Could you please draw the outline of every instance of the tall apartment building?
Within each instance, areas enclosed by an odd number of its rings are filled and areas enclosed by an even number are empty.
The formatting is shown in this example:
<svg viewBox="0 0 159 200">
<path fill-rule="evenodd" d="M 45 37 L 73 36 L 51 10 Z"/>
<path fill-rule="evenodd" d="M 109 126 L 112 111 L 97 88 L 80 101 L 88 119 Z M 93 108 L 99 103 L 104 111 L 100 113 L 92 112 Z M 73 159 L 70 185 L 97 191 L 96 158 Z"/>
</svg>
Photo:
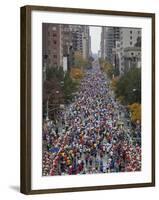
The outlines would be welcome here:
<svg viewBox="0 0 159 200">
<path fill-rule="evenodd" d="M 113 66 L 119 70 L 120 74 L 124 73 L 132 67 L 136 66 L 137 67 L 141 67 L 141 29 L 129 28 L 109 27 L 102 27 L 101 38 L 101 58 L 106 60 L 110 62 Z M 139 45 L 136 45 L 138 40 L 140 40 L 140 44 L 138 43 Z"/>
<path fill-rule="evenodd" d="M 63 58 L 62 60 L 65 59 L 67 60 L 67 67 L 66 67 L 67 69 L 71 68 L 74 64 L 74 56 L 73 39 L 74 35 L 73 34 L 72 26 L 70 25 L 61 25 L 61 53 Z M 65 65 L 64 64 L 63 62 L 62 63 L 61 66 Z"/>
<path fill-rule="evenodd" d="M 76 25 L 72 25 L 72 29 L 73 41 L 72 39 L 73 43 L 73 49 L 76 51 L 80 52 L 83 57 L 83 58 L 87 59 L 89 57 L 90 49 L 90 39 L 89 30 L 89 26 Z"/>
<path fill-rule="evenodd" d="M 89 32 L 89 56 L 92 56 L 91 43 L 91 37 Z"/>
<path fill-rule="evenodd" d="M 100 55 L 102 59 L 105 59 L 105 27 L 102 27 L 101 30 L 101 36 L 100 49 Z"/>
<path fill-rule="evenodd" d="M 88 59 L 89 58 L 90 44 L 88 43 L 90 43 L 89 28 L 88 26 L 83 26 L 82 29 L 83 27 L 82 38 L 82 54 L 84 59 Z"/>
<path fill-rule="evenodd" d="M 141 29 L 131 28 L 121 28 L 120 31 L 120 62 L 119 66 L 120 68 L 120 72 L 123 73 L 132 67 L 136 66 L 137 67 L 141 67 L 141 42 L 138 46 L 136 45 L 139 38 L 141 39 Z"/>
<path fill-rule="evenodd" d="M 43 45 L 42 49 L 43 61 L 43 70 L 46 71 L 46 67 L 57 67 L 62 66 L 64 70 L 66 70 L 70 68 L 74 65 L 74 55 L 75 51 L 79 51 L 83 57 L 83 58 L 88 59 L 89 57 L 90 47 L 90 43 L 89 26 L 76 25 L 58 24 L 44 23 L 42 27 L 43 32 L 42 37 L 43 42 L 42 40 Z"/>
<path fill-rule="evenodd" d="M 55 67 L 60 66 L 61 62 L 60 41 L 60 34 L 61 34 L 60 30 L 60 26 L 56 24 L 44 23 L 43 22 L 42 28 L 43 32 L 42 37 L 42 50 L 43 62 L 43 66 L 51 67 Z"/>
<path fill-rule="evenodd" d="M 118 41 L 120 36 L 119 28 L 117 27 L 102 27 L 101 38 L 101 57 L 106 60 L 110 62 L 111 63 L 113 63 L 113 48 L 115 48 L 116 43 L 117 39 Z"/>
<path fill-rule="evenodd" d="M 68 66 L 70 66 L 70 67 L 74 65 L 74 54 L 76 51 L 80 52 L 84 59 L 88 59 L 89 57 L 89 44 L 90 40 L 89 33 L 89 28 L 88 26 L 74 25 L 62 25 L 62 32 L 61 36 L 63 53 L 64 56 L 68 56 Z"/>
</svg>

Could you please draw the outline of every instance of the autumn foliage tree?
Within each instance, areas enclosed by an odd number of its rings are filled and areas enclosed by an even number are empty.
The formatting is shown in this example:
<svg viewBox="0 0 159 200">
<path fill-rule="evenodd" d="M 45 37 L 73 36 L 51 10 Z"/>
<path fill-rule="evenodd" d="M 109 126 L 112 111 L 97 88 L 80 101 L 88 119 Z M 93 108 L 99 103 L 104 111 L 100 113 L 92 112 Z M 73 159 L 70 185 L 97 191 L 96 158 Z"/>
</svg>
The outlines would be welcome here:
<svg viewBox="0 0 159 200">
<path fill-rule="evenodd" d="M 131 113 L 131 118 L 132 122 L 136 123 L 136 122 L 140 121 L 138 122 L 141 122 L 141 104 L 137 103 L 134 103 L 128 106 L 128 107 Z"/>
<path fill-rule="evenodd" d="M 111 81 L 111 87 L 113 90 L 117 90 L 116 89 L 119 79 L 118 77 L 114 77 Z"/>
<path fill-rule="evenodd" d="M 72 68 L 70 72 L 71 78 L 74 79 L 79 79 L 83 78 L 83 76 L 84 74 L 82 69 L 78 68 Z"/>
<path fill-rule="evenodd" d="M 110 78 L 112 78 L 113 74 L 113 67 L 110 63 L 105 60 L 100 60 L 99 63 L 100 61 L 100 66 L 101 70 L 105 72 L 108 76 Z"/>
<path fill-rule="evenodd" d="M 99 62 L 101 70 L 105 72 L 111 80 L 112 78 L 117 77 L 118 77 L 120 73 L 119 70 L 119 68 L 117 68 L 114 66 L 108 61 L 104 59 L 99 59 Z"/>
<path fill-rule="evenodd" d="M 119 77 L 114 77 L 111 81 L 111 87 L 115 92 L 117 100 L 121 102 L 123 104 L 128 105 L 128 108 L 131 114 L 131 121 L 134 123 L 141 122 L 141 69 L 135 68 L 131 68 L 127 73 L 122 75 L 119 79 Z"/>
<path fill-rule="evenodd" d="M 83 54 L 82 56 L 81 52 L 77 51 L 74 53 L 74 67 L 77 68 L 83 69 L 88 67 L 91 66 L 91 61 L 90 63 L 89 58 L 88 60 L 83 58 Z"/>
</svg>

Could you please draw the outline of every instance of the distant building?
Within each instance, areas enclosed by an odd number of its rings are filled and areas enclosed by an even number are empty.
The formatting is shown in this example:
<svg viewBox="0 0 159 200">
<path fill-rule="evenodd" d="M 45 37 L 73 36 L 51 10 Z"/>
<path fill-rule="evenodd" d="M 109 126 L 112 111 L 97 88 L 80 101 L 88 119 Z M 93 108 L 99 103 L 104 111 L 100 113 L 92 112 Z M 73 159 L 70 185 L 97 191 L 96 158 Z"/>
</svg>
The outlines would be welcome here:
<svg viewBox="0 0 159 200">
<path fill-rule="evenodd" d="M 72 25 L 72 33 L 73 37 L 72 39 L 73 47 L 74 51 L 76 51 L 80 52 L 83 57 L 83 58 L 88 59 L 91 50 L 90 49 L 90 41 L 89 26 L 76 25 Z"/>
<path fill-rule="evenodd" d="M 116 43 L 117 39 L 118 41 L 120 36 L 119 28 L 117 27 L 102 27 L 101 38 L 101 58 L 102 58 L 108 61 L 112 64 L 113 62 L 113 48 L 115 48 Z"/>
<path fill-rule="evenodd" d="M 101 58 L 101 50 L 98 50 L 98 58 Z"/>
<path fill-rule="evenodd" d="M 106 27 L 102 27 L 101 36 L 101 41 L 100 45 L 101 51 L 101 57 L 102 59 L 106 59 Z"/>
<path fill-rule="evenodd" d="M 138 39 L 141 38 L 141 29 L 129 28 L 121 28 L 120 31 L 120 67 L 120 72 L 123 73 L 132 67 L 136 66 L 137 67 L 141 67 L 141 43 L 137 48 L 136 46 Z"/>
<path fill-rule="evenodd" d="M 124 60 L 124 68 L 125 72 L 127 71 L 132 67 L 133 67 L 141 68 L 141 48 L 139 47 L 128 47 L 124 49 L 124 56 L 123 54 Z"/>
<path fill-rule="evenodd" d="M 120 41 L 116 41 L 115 44 L 115 48 L 112 49 L 113 62 L 112 63 L 113 67 L 119 71 L 120 74 L 121 59 L 120 48 Z"/>
<path fill-rule="evenodd" d="M 89 56 L 92 57 L 91 44 L 91 37 L 89 32 L 89 45 L 88 43 L 89 47 Z"/>
<path fill-rule="evenodd" d="M 114 68 L 116 68 L 119 72 L 121 74 L 125 72 L 130 69 L 130 68 L 135 66 L 137 67 L 141 67 L 141 29 L 133 28 L 129 28 L 109 27 L 102 27 L 101 38 L 101 58 L 107 61 L 112 64 Z"/>
<path fill-rule="evenodd" d="M 69 68 L 73 66 L 74 64 L 74 53 L 77 52 L 81 53 L 81 54 L 85 60 L 89 58 L 90 42 L 89 30 L 89 26 L 73 25 L 63 25 L 63 35 L 62 39 L 63 47 L 63 55 L 66 56 L 67 54 L 68 58 L 68 64 Z"/>
<path fill-rule="evenodd" d="M 65 65 L 66 63 L 66 58 L 67 60 L 67 69 L 70 69 L 74 64 L 74 56 L 73 41 L 73 34 L 71 25 L 61 25 L 61 53 L 63 58 L 64 56 L 65 60 Z M 64 63 L 60 64 L 64 67 Z"/>
<path fill-rule="evenodd" d="M 89 55 L 89 27 L 87 26 L 83 26 L 82 39 L 82 54 L 84 59 L 88 59 Z"/>
</svg>

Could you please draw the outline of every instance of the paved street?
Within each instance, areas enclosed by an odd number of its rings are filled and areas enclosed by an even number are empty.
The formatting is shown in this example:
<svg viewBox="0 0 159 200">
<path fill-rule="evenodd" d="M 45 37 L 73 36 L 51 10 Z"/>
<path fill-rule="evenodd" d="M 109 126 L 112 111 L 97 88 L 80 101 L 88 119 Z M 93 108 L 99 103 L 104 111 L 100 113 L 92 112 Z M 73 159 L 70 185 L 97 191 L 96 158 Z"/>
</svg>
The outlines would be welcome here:
<svg viewBox="0 0 159 200">
<path fill-rule="evenodd" d="M 43 158 L 43 175 L 61 175 L 70 174 L 100 173 L 137 171 L 141 170 L 141 147 L 137 144 L 132 143 L 132 128 L 128 122 L 129 122 L 128 114 L 126 108 L 117 101 L 116 100 L 110 88 L 110 84 L 108 79 L 100 70 L 98 62 L 95 61 L 92 68 L 86 72 L 85 76 L 81 81 L 80 87 L 72 103 L 61 112 L 59 116 L 61 125 L 59 130 L 53 122 L 44 123 L 43 134 L 44 151 Z M 141 131 L 139 129 L 133 131 Z"/>
</svg>

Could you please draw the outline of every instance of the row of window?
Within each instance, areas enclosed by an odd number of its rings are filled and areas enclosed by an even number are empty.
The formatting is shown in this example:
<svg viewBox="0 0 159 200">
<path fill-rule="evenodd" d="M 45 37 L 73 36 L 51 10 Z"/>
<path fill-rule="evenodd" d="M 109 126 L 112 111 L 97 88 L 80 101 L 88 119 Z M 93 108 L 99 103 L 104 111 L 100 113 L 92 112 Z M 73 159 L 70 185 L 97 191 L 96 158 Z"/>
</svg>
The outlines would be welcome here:
<svg viewBox="0 0 159 200">
<path fill-rule="evenodd" d="M 57 41 L 55 40 L 53 40 L 53 44 L 56 45 L 57 43 Z M 48 45 L 52 44 L 51 43 L 50 39 L 49 41 L 48 39 Z"/>
<path fill-rule="evenodd" d="M 137 34 L 140 34 L 141 32 L 142 31 L 137 31 Z M 129 33 L 132 34 L 133 32 L 131 29 Z M 122 34 L 123 34 L 123 31 L 119 32 Z"/>
<path fill-rule="evenodd" d="M 131 40 L 129 44 L 132 45 L 133 44 Z M 122 46 L 123 44 L 123 42 L 120 43 Z M 120 45 L 118 43 L 118 47 L 120 47 Z"/>
<path fill-rule="evenodd" d="M 48 64 L 51 64 L 51 59 L 48 59 Z M 53 65 L 56 66 L 57 66 L 57 62 L 54 62 Z"/>
<path fill-rule="evenodd" d="M 132 51 L 131 56 L 135 56 L 136 59 L 137 54 L 136 56 Z M 127 59 L 127 57 L 121 57 L 121 60 L 126 59 Z M 140 56 L 140 53 L 138 53 L 138 56 Z M 121 55 L 122 56 L 122 52 Z"/>
<path fill-rule="evenodd" d="M 140 59 L 136 57 L 132 57 L 126 58 L 125 56 L 124 60 L 127 61 L 131 61 L 135 62 L 140 61 Z"/>
<path fill-rule="evenodd" d="M 53 37 L 57 37 L 57 34 L 55 33 L 52 34 Z M 51 35 L 49 31 L 48 34 L 49 38 Z"/>
<path fill-rule="evenodd" d="M 57 54 L 57 49 L 53 49 L 52 51 L 49 49 L 48 50 L 48 54 L 52 54 L 50 53 L 53 52 L 55 54 Z"/>
<path fill-rule="evenodd" d="M 132 38 L 134 37 L 130 36 L 130 40 L 134 39 Z M 123 40 L 123 37 L 120 37 L 121 40 Z"/>
</svg>

